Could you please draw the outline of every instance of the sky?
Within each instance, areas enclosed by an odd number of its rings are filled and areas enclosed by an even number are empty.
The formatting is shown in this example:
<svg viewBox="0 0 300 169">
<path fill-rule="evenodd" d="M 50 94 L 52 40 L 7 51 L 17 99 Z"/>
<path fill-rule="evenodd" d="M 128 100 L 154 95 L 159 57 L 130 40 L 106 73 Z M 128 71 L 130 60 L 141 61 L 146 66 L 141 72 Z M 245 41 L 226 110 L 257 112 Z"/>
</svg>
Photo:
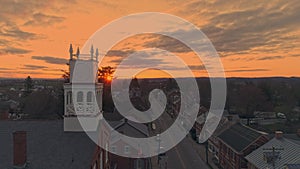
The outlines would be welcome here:
<svg viewBox="0 0 300 169">
<path fill-rule="evenodd" d="M 81 1 L 77 0 L 55 1 L 42 1 L 0 0 L 0 77 L 24 78 L 29 75 L 34 78 L 60 78 L 62 74 L 61 70 L 66 70 L 69 56 L 69 46 L 71 42 L 74 48 L 82 48 L 91 35 L 101 27 L 121 17 L 136 13 L 147 12 L 158 12 L 170 14 L 180 17 L 199 27 L 213 44 L 221 59 L 226 77 L 243 77 L 300 76 L 300 28 L 300 3 L 296 0 L 253 0 L 249 1 L 239 0 L 139 0 L 110 1 L 100 0 Z M 202 77 L 207 76 L 206 66 L 199 60 L 195 59 L 195 53 L 181 43 L 172 38 L 159 35 L 144 34 L 128 38 L 115 45 L 110 51 L 100 51 L 106 55 L 99 66 L 117 66 L 124 58 L 137 51 L 155 47 L 168 51 L 180 57 L 189 67 L 196 76 Z M 171 67 L 172 55 L 165 55 L 169 57 L 154 56 L 150 58 L 132 60 L 133 65 L 146 65 L 151 62 L 155 66 Z M 140 73 L 139 77 L 156 77 L 165 76 L 166 72 L 152 69 Z"/>
</svg>

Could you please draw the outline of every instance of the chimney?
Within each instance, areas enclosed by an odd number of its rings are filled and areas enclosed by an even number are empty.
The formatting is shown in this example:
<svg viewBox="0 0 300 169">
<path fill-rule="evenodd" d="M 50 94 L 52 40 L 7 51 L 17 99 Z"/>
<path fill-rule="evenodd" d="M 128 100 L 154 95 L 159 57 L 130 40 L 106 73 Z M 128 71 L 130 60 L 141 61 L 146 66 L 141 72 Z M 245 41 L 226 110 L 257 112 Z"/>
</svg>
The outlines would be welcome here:
<svg viewBox="0 0 300 169">
<path fill-rule="evenodd" d="M 277 139 L 281 139 L 283 136 L 283 132 L 281 131 L 275 131 L 275 138 Z"/>
<path fill-rule="evenodd" d="M 25 165 L 27 160 L 27 144 L 26 135 L 26 131 L 17 131 L 13 133 L 13 165 L 17 167 L 21 167 Z"/>
<path fill-rule="evenodd" d="M 300 137 L 300 129 L 298 129 L 297 132 L 298 137 Z"/>
</svg>

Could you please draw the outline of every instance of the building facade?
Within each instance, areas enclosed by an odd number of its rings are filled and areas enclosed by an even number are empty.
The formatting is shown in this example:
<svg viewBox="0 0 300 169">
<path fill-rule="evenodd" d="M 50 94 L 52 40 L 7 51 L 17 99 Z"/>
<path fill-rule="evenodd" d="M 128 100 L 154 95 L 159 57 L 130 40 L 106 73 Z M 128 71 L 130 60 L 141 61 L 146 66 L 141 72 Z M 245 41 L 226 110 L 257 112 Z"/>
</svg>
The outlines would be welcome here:
<svg viewBox="0 0 300 169">
<path fill-rule="evenodd" d="M 219 142 L 219 162 L 220 166 L 224 169 L 246 169 L 247 167 L 247 160 L 244 158 L 250 153 L 264 144 L 268 141 L 267 133 L 261 132 L 239 123 L 236 123 L 221 133 L 217 138 Z"/>
</svg>

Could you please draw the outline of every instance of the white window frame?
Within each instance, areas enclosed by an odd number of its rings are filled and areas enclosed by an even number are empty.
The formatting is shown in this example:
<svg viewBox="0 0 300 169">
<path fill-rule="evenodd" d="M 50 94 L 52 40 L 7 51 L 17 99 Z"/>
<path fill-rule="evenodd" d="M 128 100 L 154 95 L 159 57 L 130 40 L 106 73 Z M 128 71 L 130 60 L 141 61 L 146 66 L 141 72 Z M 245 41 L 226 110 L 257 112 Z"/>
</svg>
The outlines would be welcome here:
<svg viewBox="0 0 300 169">
<path fill-rule="evenodd" d="M 130 147 L 126 145 L 124 147 L 124 153 L 126 154 L 130 154 Z"/>
</svg>

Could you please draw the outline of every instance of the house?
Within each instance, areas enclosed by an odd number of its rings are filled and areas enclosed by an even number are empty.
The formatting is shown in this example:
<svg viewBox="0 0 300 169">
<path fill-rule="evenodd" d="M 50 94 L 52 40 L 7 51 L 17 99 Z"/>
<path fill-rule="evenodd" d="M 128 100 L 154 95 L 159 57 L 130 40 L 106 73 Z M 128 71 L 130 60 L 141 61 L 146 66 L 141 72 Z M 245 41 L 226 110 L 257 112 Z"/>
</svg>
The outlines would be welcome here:
<svg viewBox="0 0 300 169">
<path fill-rule="evenodd" d="M 167 107 L 168 105 L 168 112 L 171 116 L 172 117 L 176 117 L 178 114 L 180 110 L 180 100 L 181 102 L 180 90 L 178 89 L 171 89 L 167 94 L 168 102 Z"/>
<path fill-rule="evenodd" d="M 193 133 L 196 139 L 197 140 L 200 134 L 206 119 L 207 115 L 208 115 L 208 111 L 204 106 L 200 106 L 199 112 L 198 113 L 197 118 L 194 124 L 192 130 L 195 132 Z"/>
<path fill-rule="evenodd" d="M 222 133 L 223 131 L 227 129 L 231 126 L 239 122 L 239 118 L 238 115 L 231 115 L 225 114 L 221 119 L 219 123 L 219 124 L 214 132 L 208 140 L 208 144 L 209 156 L 211 156 L 217 163 L 219 160 L 219 146 L 218 135 Z"/>
<path fill-rule="evenodd" d="M 248 162 L 248 169 L 274 168 L 283 169 L 300 169 L 300 155 L 299 157 L 300 151 L 300 137 L 296 140 L 289 139 L 284 136 L 282 132 L 278 131 L 275 133 L 275 137 L 245 157 L 245 158 Z"/>
<path fill-rule="evenodd" d="M 151 167 L 151 163 L 150 158 L 131 158 L 125 157 L 131 154 L 137 154 L 141 153 L 139 148 L 137 147 L 132 146 L 131 143 L 125 141 L 117 137 L 115 138 L 111 138 L 110 141 L 110 146 L 109 146 L 111 154 L 110 159 L 111 163 L 111 167 L 114 169 L 150 169 Z M 138 138 L 144 138 L 149 136 L 148 127 L 145 125 L 141 123 L 137 123 L 126 119 L 121 119 L 123 120 L 115 121 L 109 121 L 110 126 L 112 126 L 115 131 L 128 136 Z M 121 154 L 123 156 L 118 156 Z"/>
<path fill-rule="evenodd" d="M 253 129 L 240 123 L 236 123 L 225 130 L 218 135 L 217 138 L 219 142 L 219 163 L 222 168 L 227 169 L 240 169 L 247 168 L 247 162 L 244 157 L 251 153 L 251 152 L 267 142 L 268 140 L 267 133 L 261 132 Z"/>
<path fill-rule="evenodd" d="M 0 93 L 0 101 L 3 101 L 8 100 L 8 96 L 6 94 L 2 93 Z"/>
<path fill-rule="evenodd" d="M 10 107 L 9 103 L 5 102 L 0 102 L 0 120 L 5 120 L 9 119 L 9 115 Z"/>
</svg>

